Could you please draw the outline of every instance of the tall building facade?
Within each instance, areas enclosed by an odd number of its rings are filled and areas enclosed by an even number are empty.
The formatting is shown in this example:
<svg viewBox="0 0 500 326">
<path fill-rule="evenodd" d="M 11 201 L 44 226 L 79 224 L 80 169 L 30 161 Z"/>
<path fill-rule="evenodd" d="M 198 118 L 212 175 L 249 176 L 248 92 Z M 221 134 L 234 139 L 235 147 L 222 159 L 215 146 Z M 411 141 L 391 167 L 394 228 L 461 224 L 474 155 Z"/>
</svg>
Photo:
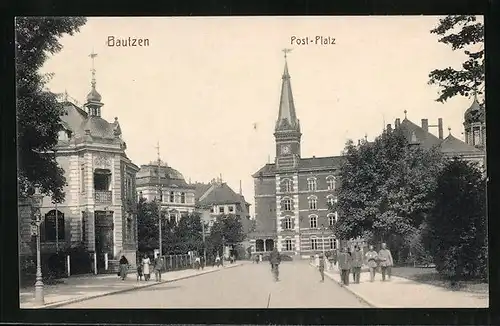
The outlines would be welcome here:
<svg viewBox="0 0 500 326">
<path fill-rule="evenodd" d="M 307 257 L 319 251 L 337 249 L 338 242 L 330 228 L 337 219 L 337 213 L 330 210 L 328 205 L 336 202 L 336 189 L 338 185 L 338 173 L 342 159 L 342 156 L 302 158 L 301 153 L 301 135 L 300 122 L 297 116 L 291 85 L 286 57 L 282 81 L 278 118 L 276 122 L 274 135 L 276 150 L 274 163 L 265 165 L 253 175 L 255 192 L 255 215 L 256 223 L 255 230 L 251 236 L 252 249 L 254 253 L 270 251 L 276 246 L 279 251 L 286 254 Z"/>
<path fill-rule="evenodd" d="M 139 168 L 126 156 L 126 144 L 122 137 L 122 133 L 117 117 L 110 123 L 101 116 L 103 108 L 102 98 L 96 89 L 95 70 L 92 68 L 92 76 L 91 90 L 82 109 L 66 99 L 62 104 L 64 109 L 58 141 L 54 149 L 59 166 L 63 168 L 67 184 L 63 189 L 66 194 L 65 201 L 56 205 L 47 197 L 43 198 L 41 210 L 42 217 L 41 232 L 41 253 L 53 253 L 80 246 L 90 253 L 96 253 L 96 264 L 98 271 L 115 268 L 121 256 L 125 255 L 131 263 L 135 263 L 137 243 L 136 234 L 136 206 L 135 177 Z M 21 217 L 21 242 L 29 243 L 31 235 L 24 232 L 31 219 Z"/>
</svg>

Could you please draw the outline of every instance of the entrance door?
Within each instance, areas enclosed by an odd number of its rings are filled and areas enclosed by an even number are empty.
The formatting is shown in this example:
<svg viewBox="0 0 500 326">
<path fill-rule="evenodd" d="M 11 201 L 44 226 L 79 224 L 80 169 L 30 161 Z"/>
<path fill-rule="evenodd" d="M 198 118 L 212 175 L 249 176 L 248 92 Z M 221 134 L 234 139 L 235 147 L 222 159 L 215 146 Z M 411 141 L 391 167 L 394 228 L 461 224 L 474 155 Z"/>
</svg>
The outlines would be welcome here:
<svg viewBox="0 0 500 326">
<path fill-rule="evenodd" d="M 113 218 L 113 212 L 109 211 L 95 211 L 95 239 L 96 243 L 95 246 L 97 257 L 97 265 L 98 271 L 105 271 L 105 253 L 109 254 L 108 255 L 108 259 L 113 259 L 113 231 L 114 227 Z"/>
</svg>

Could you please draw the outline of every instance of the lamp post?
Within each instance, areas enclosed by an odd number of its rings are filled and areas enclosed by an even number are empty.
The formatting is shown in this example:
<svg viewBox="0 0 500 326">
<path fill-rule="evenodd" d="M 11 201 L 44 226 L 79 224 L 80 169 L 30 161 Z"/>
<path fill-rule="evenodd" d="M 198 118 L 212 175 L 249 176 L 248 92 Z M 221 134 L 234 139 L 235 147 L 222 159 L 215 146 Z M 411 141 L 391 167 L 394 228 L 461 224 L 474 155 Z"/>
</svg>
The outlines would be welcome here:
<svg viewBox="0 0 500 326">
<path fill-rule="evenodd" d="M 324 237 L 325 227 L 323 223 L 321 227 L 322 241 L 322 249 L 323 257 L 325 256 L 325 252 Z"/>
<path fill-rule="evenodd" d="M 34 230 L 36 234 L 36 243 L 37 265 L 36 271 L 35 294 L 35 303 L 41 306 L 44 305 L 44 287 L 42 275 L 41 264 L 40 230 L 41 222 L 41 217 L 40 208 L 42 205 L 43 195 L 39 194 L 33 194 L 33 205 L 35 209 L 33 222 Z"/>
<path fill-rule="evenodd" d="M 202 228 L 202 236 L 203 242 L 204 258 L 204 263 L 205 265 L 207 261 L 206 258 L 206 251 L 205 234 L 205 227 L 203 219 L 201 220 Z"/>
</svg>

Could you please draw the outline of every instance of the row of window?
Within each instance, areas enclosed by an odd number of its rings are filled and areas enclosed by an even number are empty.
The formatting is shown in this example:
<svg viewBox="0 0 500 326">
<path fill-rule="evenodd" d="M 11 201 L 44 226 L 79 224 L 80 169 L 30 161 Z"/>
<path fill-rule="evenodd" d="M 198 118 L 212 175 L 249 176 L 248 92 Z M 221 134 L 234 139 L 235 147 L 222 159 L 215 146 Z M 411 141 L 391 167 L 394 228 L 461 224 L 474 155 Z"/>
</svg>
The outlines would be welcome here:
<svg viewBox="0 0 500 326">
<path fill-rule="evenodd" d="M 182 192 L 180 194 L 176 194 L 174 191 L 170 191 L 168 197 L 168 202 L 173 203 L 186 203 L 186 193 Z M 165 202 L 165 200 L 162 201 Z"/>
<path fill-rule="evenodd" d="M 281 187 L 282 191 L 287 192 L 292 192 L 293 190 L 293 183 L 290 179 L 286 178 L 281 181 Z M 317 178 L 315 177 L 311 177 L 307 179 L 308 191 L 317 191 Z M 328 176 L 327 178 L 326 176 L 327 188 L 329 190 L 335 190 L 336 178 L 335 176 Z"/>
<path fill-rule="evenodd" d="M 333 238 L 324 239 L 328 242 L 324 249 L 337 249 L 337 243 L 334 238 Z M 311 249 L 314 250 L 319 250 L 324 248 L 320 247 L 320 239 L 315 238 L 311 238 L 313 239 L 310 239 L 311 243 Z M 284 241 L 286 251 L 292 251 L 294 250 L 294 246 L 293 241 L 292 239 L 285 239 L 285 243 Z"/>
<path fill-rule="evenodd" d="M 219 206 L 218 213 L 220 214 L 224 214 L 225 212 L 225 207 L 223 206 Z M 233 213 L 234 211 L 234 206 L 228 206 L 228 211 L 229 213 Z M 215 213 L 215 208 L 213 205 L 210 209 L 210 213 Z"/>
<path fill-rule="evenodd" d="M 293 209 L 293 200 L 290 198 L 286 197 L 282 199 L 281 204 L 281 209 L 284 211 L 292 211 Z M 310 210 L 314 210 L 318 209 L 318 197 L 316 196 L 312 196 L 308 197 L 308 206 Z M 326 197 L 328 205 L 333 206 L 337 201 L 337 197 L 333 195 L 329 195 Z"/>
<path fill-rule="evenodd" d="M 293 227 L 293 218 L 291 217 L 285 217 L 283 220 L 283 228 L 286 229 L 292 229 Z M 327 215 L 328 221 L 329 226 L 333 226 L 336 222 L 338 218 L 338 215 L 336 211 L 335 213 L 331 213 Z M 310 216 L 309 217 L 309 224 L 310 228 L 318 228 L 318 216 L 316 215 L 312 215 Z"/>
</svg>

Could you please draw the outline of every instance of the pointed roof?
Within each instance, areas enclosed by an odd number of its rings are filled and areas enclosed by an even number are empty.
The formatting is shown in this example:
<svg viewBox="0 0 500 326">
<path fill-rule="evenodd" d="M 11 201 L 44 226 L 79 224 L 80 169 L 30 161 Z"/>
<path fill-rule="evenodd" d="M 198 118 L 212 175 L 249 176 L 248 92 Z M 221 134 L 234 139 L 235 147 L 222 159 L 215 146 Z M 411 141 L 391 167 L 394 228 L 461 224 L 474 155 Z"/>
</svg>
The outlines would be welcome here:
<svg viewBox="0 0 500 326">
<path fill-rule="evenodd" d="M 444 153 L 481 153 L 482 151 L 473 146 L 470 145 L 455 137 L 450 133 L 443 141 L 441 144 L 441 151 Z"/>
<path fill-rule="evenodd" d="M 443 141 L 431 133 L 425 130 L 412 122 L 406 118 L 400 123 L 400 127 L 407 140 L 411 143 L 416 143 L 420 144 L 423 148 L 430 148 L 438 145 Z"/>
<path fill-rule="evenodd" d="M 477 98 L 477 93 L 475 93 L 473 102 L 469 108 L 465 111 L 464 116 L 465 123 L 483 122 L 484 124 L 485 120 L 485 111 L 481 106 Z"/>
<path fill-rule="evenodd" d="M 282 84 L 278 118 L 276 124 L 276 130 L 293 130 L 300 131 L 299 121 L 297 117 L 293 97 L 291 86 L 290 77 L 288 70 L 288 66 L 285 58 L 285 63 L 284 70 L 282 78 Z"/>
<path fill-rule="evenodd" d="M 225 204 L 230 204 L 243 203 L 247 204 L 243 197 L 232 190 L 227 184 L 228 183 L 222 182 L 224 183 L 215 183 L 200 197 L 199 202 L 200 205 Z"/>
</svg>

